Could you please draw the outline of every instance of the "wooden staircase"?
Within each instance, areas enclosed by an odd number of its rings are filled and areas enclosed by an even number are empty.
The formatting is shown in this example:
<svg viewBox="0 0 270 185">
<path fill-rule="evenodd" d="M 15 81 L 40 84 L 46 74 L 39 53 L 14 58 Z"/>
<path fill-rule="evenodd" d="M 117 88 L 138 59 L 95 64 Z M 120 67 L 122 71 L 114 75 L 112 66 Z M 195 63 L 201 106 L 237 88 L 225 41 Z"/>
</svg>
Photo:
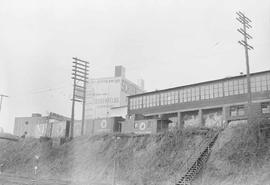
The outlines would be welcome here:
<svg viewBox="0 0 270 185">
<path fill-rule="evenodd" d="M 219 130 L 218 132 L 211 136 L 208 134 L 206 139 L 201 142 L 198 147 L 199 149 L 192 155 L 187 159 L 186 163 L 184 163 L 182 167 L 182 171 L 178 177 L 177 178 L 177 179 L 181 179 L 176 182 L 176 185 L 189 185 L 192 183 L 191 182 L 200 171 L 201 170 L 208 159 L 210 155 L 211 151 L 212 148 L 215 143 L 216 139 L 217 139 L 220 132 Z"/>
</svg>

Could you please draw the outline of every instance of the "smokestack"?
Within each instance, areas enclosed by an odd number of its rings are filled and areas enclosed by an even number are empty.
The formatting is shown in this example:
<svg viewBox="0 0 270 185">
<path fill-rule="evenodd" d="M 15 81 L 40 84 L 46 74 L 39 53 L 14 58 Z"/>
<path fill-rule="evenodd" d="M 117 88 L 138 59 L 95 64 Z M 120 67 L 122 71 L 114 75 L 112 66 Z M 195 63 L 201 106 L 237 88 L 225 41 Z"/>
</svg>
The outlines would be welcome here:
<svg viewBox="0 0 270 185">
<path fill-rule="evenodd" d="M 142 89 L 140 90 L 144 90 L 144 80 L 143 79 L 139 79 L 137 81 L 137 85 Z"/>
<path fill-rule="evenodd" d="M 124 67 L 120 65 L 121 66 L 115 66 L 115 75 L 113 76 L 118 77 L 125 77 L 125 68 Z"/>
</svg>

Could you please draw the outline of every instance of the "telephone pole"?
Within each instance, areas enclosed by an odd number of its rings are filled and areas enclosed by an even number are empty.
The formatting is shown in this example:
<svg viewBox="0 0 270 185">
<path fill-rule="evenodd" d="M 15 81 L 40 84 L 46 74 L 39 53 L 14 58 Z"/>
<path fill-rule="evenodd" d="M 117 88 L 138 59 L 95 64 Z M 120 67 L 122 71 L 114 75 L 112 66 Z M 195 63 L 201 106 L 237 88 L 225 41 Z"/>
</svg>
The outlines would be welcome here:
<svg viewBox="0 0 270 185">
<path fill-rule="evenodd" d="M 244 15 L 244 13 L 243 13 L 239 11 L 235 13 L 239 16 L 236 18 L 242 25 L 244 27 L 236 30 L 243 35 L 244 38 L 245 39 L 237 42 L 243 46 L 244 46 L 245 51 L 246 65 L 246 70 L 247 76 L 246 74 L 247 79 L 247 83 L 248 101 L 248 118 L 250 122 L 251 109 L 252 97 L 251 90 L 250 77 L 249 60 L 248 50 L 255 49 L 250 45 L 247 43 L 248 39 L 252 39 L 252 36 L 247 33 L 247 29 L 249 29 L 253 27 L 250 25 L 251 21 L 249 18 Z"/>
<path fill-rule="evenodd" d="M 84 131 L 85 111 L 86 91 L 86 84 L 88 81 L 88 74 L 89 62 L 85 61 L 82 60 L 75 57 L 73 57 L 73 59 L 72 78 L 74 80 L 73 85 L 73 89 L 72 108 L 71 118 L 70 131 L 70 137 L 72 140 L 74 133 L 74 127 L 75 107 L 75 102 L 82 102 L 82 120 L 81 131 L 81 135 L 83 135 Z"/>
<path fill-rule="evenodd" d="M 1 94 L 0 97 L 0 111 L 1 113 L 2 101 L 3 103 L 3 98 L 7 98 L 9 96 Z"/>
</svg>

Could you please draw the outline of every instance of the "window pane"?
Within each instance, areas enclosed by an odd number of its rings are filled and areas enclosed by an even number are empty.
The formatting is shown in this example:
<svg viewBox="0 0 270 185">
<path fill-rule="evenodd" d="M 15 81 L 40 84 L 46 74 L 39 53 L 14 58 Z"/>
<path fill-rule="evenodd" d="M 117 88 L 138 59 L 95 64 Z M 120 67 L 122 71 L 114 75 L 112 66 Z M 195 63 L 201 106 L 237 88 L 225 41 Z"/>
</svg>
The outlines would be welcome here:
<svg viewBox="0 0 270 185">
<path fill-rule="evenodd" d="M 264 113 L 270 113 L 270 102 L 265 102 L 261 104 L 261 107 L 262 113 L 266 114 Z"/>
<path fill-rule="evenodd" d="M 210 86 L 208 84 L 205 89 L 206 99 L 209 99 L 210 97 Z"/>
<path fill-rule="evenodd" d="M 200 89 L 201 100 L 204 100 L 205 98 L 204 90 L 204 86 L 201 86 Z"/>
<path fill-rule="evenodd" d="M 239 94 L 243 94 L 244 92 L 244 81 L 245 80 L 241 79 L 239 81 L 239 87 L 238 85 L 239 90 Z"/>
<path fill-rule="evenodd" d="M 233 116 L 237 116 L 237 110 L 235 106 L 231 107 L 230 108 L 230 114 L 233 118 Z"/>
<path fill-rule="evenodd" d="M 183 91 L 181 89 L 179 92 L 179 101 L 180 103 L 183 102 Z"/>
<path fill-rule="evenodd" d="M 262 89 L 260 90 L 265 91 L 267 90 L 267 80 L 266 75 L 263 75 L 261 78 L 261 87 Z"/>
<path fill-rule="evenodd" d="M 229 81 L 228 86 L 229 95 L 233 95 L 233 81 Z"/>
<path fill-rule="evenodd" d="M 199 100 L 200 98 L 200 91 L 199 87 L 196 87 L 196 93 L 195 97 L 196 95 L 196 100 Z"/>
<path fill-rule="evenodd" d="M 234 95 L 240 94 L 239 93 L 239 91 L 238 80 L 234 80 L 233 83 Z"/>
<path fill-rule="evenodd" d="M 239 105 L 235 106 L 231 106 L 230 109 L 230 115 L 233 117 L 237 116 L 241 116 L 245 115 L 245 110 L 244 105 Z"/>
<path fill-rule="evenodd" d="M 267 89 L 270 90 L 270 74 L 268 74 L 267 77 Z"/>
<path fill-rule="evenodd" d="M 257 76 L 256 79 L 255 83 L 256 85 L 256 92 L 260 92 L 261 90 L 261 76 Z"/>
<path fill-rule="evenodd" d="M 223 83 L 224 87 L 224 95 L 227 96 L 229 95 L 228 84 L 228 82 L 225 82 Z"/>
<path fill-rule="evenodd" d="M 251 77 L 251 92 L 256 92 L 256 81 L 255 77 Z"/>
<path fill-rule="evenodd" d="M 244 93 L 247 93 L 247 79 L 245 77 L 244 82 Z"/>
<path fill-rule="evenodd" d="M 245 115 L 245 110 L 243 105 L 239 105 L 241 106 L 238 106 L 238 115 L 241 116 Z"/>
</svg>

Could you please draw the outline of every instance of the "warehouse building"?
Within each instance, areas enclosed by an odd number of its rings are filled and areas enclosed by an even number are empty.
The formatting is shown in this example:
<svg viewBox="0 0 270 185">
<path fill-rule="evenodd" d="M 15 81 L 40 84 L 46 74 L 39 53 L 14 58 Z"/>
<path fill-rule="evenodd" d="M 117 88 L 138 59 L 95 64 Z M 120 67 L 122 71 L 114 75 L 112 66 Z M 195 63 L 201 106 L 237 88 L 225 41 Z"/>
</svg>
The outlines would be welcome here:
<svg viewBox="0 0 270 185">
<path fill-rule="evenodd" d="M 115 71 L 113 77 L 98 78 L 94 79 L 89 79 L 89 82 L 87 86 L 86 98 L 85 117 L 85 123 L 84 134 L 89 134 L 105 132 L 121 132 L 121 122 L 125 119 L 127 112 L 127 96 L 145 92 L 144 91 L 144 81 L 139 79 L 137 84 L 132 82 L 125 77 L 125 68 L 122 66 L 115 66 Z"/>
<path fill-rule="evenodd" d="M 33 113 L 32 116 L 28 117 L 17 117 L 15 118 L 14 131 L 13 130 L 14 135 L 21 137 L 29 137 L 38 138 L 43 137 L 60 138 L 64 138 L 69 137 L 70 118 L 51 112 L 46 116 L 42 116 L 41 114 L 37 113 Z M 75 123 L 74 136 L 78 136 L 80 135 L 81 123 L 80 121 L 75 121 Z"/>
<path fill-rule="evenodd" d="M 245 75 L 240 75 L 216 80 L 183 86 L 173 88 L 133 95 L 128 97 L 128 118 L 125 123 L 123 128 L 123 132 L 148 133 L 153 133 L 172 128 L 176 126 L 181 128 L 202 126 L 211 127 L 222 127 L 228 124 L 233 124 L 237 122 L 241 122 L 245 123 L 247 119 L 247 81 Z M 264 71 L 251 74 L 252 108 L 252 115 L 261 117 L 270 118 L 270 71 Z"/>
</svg>

